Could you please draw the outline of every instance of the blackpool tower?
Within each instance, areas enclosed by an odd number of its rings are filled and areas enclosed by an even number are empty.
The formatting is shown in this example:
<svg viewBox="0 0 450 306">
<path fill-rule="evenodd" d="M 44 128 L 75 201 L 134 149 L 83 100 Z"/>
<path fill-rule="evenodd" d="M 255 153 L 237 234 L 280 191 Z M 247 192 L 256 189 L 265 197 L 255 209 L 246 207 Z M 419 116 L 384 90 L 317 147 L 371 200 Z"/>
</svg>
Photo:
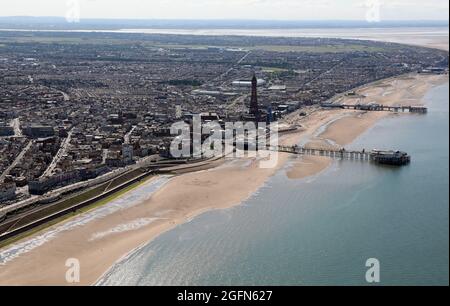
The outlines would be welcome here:
<svg viewBox="0 0 450 306">
<path fill-rule="evenodd" d="M 254 75 L 252 81 L 252 92 L 250 106 L 250 115 L 251 115 L 258 121 L 260 117 L 259 107 L 258 105 L 257 88 L 258 82 L 256 76 L 257 75 Z"/>
</svg>

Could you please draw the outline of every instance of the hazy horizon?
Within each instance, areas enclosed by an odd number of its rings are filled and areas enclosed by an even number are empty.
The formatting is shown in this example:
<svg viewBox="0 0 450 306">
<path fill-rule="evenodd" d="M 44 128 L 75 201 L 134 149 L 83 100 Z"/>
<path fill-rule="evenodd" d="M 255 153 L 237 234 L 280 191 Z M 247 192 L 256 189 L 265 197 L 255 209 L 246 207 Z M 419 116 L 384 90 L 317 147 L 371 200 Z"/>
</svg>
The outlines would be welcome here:
<svg viewBox="0 0 450 306">
<path fill-rule="evenodd" d="M 0 24 L 3 29 L 56 30 L 70 29 L 75 30 L 79 29 L 84 30 L 109 30 L 132 29 L 183 29 L 187 30 L 204 29 L 256 29 L 310 29 L 333 28 L 414 28 L 426 27 L 431 28 L 448 28 L 449 23 L 445 20 L 405 20 L 401 21 L 395 20 L 389 20 L 373 23 L 362 20 L 270 20 L 244 19 L 115 19 L 103 18 L 81 19 L 77 22 L 68 22 L 64 17 L 40 17 L 18 16 L 11 16 L 9 17 L 0 17 Z"/>
<path fill-rule="evenodd" d="M 367 20 L 368 14 L 378 20 L 417 20 L 440 21 L 449 19 L 449 2 L 445 0 L 428 0 L 426 4 L 418 0 L 393 0 L 389 1 L 375 0 L 341 0 L 337 1 L 325 0 L 153 0 L 149 1 L 139 0 L 69 0 L 65 1 L 55 0 L 43 0 L 38 2 L 31 0 L 3 0 L 0 16 L 26 16 L 47 17 L 51 16 L 64 17 L 75 14 L 81 19 L 156 19 L 177 20 L 184 19 L 197 20 L 201 19 L 214 20 L 278 20 L 282 21 L 297 20 L 351 20 L 356 21 Z"/>
</svg>

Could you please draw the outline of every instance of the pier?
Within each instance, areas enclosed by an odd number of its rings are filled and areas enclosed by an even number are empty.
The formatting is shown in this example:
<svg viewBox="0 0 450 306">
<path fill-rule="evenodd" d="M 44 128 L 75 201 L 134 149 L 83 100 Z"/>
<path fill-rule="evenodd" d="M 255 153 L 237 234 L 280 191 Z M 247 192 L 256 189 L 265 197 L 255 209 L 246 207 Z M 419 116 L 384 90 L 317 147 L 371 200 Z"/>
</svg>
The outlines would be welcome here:
<svg viewBox="0 0 450 306">
<path fill-rule="evenodd" d="M 322 108 L 331 109 L 348 109 L 352 110 L 371 111 L 383 111 L 399 113 L 403 113 L 407 112 L 411 113 L 426 114 L 428 111 L 427 107 L 421 106 L 388 106 L 377 104 L 345 104 L 325 103 L 320 105 Z"/>
<path fill-rule="evenodd" d="M 377 150 L 367 151 L 365 150 L 359 151 L 340 149 L 330 149 L 308 148 L 296 146 L 279 146 L 275 147 L 271 147 L 270 150 L 292 154 L 327 157 L 344 160 L 357 160 L 361 161 L 374 162 L 379 164 L 383 164 L 399 166 L 408 165 L 411 161 L 411 157 L 406 152 L 396 151 L 381 151 Z"/>
</svg>

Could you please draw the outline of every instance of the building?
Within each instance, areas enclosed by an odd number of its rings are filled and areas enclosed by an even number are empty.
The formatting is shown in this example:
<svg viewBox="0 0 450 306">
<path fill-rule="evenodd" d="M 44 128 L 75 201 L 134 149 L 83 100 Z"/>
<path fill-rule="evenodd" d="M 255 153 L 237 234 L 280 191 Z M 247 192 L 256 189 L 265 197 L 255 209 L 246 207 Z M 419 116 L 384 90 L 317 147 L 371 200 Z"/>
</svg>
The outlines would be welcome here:
<svg viewBox="0 0 450 306">
<path fill-rule="evenodd" d="M 257 122 L 258 120 L 259 122 L 260 114 L 258 102 L 257 90 L 258 82 L 256 77 L 254 74 L 252 81 L 252 92 L 251 96 L 250 109 L 249 114 L 253 116 Z"/>
<path fill-rule="evenodd" d="M 273 85 L 269 87 L 268 90 L 273 91 L 286 91 L 287 87 L 286 85 Z"/>
<path fill-rule="evenodd" d="M 201 113 L 200 116 L 202 122 L 211 122 L 211 121 L 215 122 L 219 122 L 220 120 L 220 118 L 218 114 L 213 112 L 204 112 L 206 113 Z"/>
<path fill-rule="evenodd" d="M 65 186 L 81 181 L 81 176 L 80 171 L 76 170 L 58 174 L 51 177 L 40 178 L 39 180 L 29 182 L 29 193 L 32 195 L 42 195 L 49 191 L 56 188 Z"/>
<path fill-rule="evenodd" d="M 182 114 L 182 109 L 181 105 L 176 105 L 175 110 L 175 118 L 178 120 L 182 118 L 183 112 Z"/>
<path fill-rule="evenodd" d="M 55 135 L 55 131 L 53 127 L 49 126 L 46 126 L 34 125 L 32 126 L 28 126 L 23 129 L 23 133 L 27 136 L 33 138 L 42 138 L 51 137 Z"/>
<path fill-rule="evenodd" d="M 426 74 L 444 74 L 448 73 L 448 68 L 438 67 L 431 67 L 424 69 L 419 73 Z"/>
<path fill-rule="evenodd" d="M 0 203 L 15 199 L 16 195 L 16 185 L 13 183 L 3 183 L 1 184 L 0 185 Z"/>
<path fill-rule="evenodd" d="M 4 125 L 0 125 L 0 137 L 7 136 L 12 136 L 14 135 L 14 131 L 13 127 Z"/>
<path fill-rule="evenodd" d="M 252 81 L 246 80 L 236 80 L 238 81 L 233 81 L 232 84 L 233 87 L 244 87 L 249 88 L 253 86 L 253 79 Z M 257 79 L 257 87 L 260 87 L 266 84 L 266 81 L 262 79 Z M 256 79 L 256 75 L 254 78 Z"/>
<path fill-rule="evenodd" d="M 71 171 L 60 173 L 50 177 L 44 177 L 39 179 L 35 181 L 30 181 L 28 186 L 30 194 L 35 195 L 42 195 L 54 189 L 63 187 L 83 181 L 95 178 L 106 173 L 111 170 L 105 165 L 98 165 L 100 166 L 93 167 L 86 169 L 79 169 Z"/>
<path fill-rule="evenodd" d="M 411 158 L 406 152 L 396 151 L 385 151 L 373 150 L 371 154 L 371 159 L 376 162 L 380 164 L 384 164 L 391 165 L 400 166 L 409 164 L 411 162 Z"/>
<path fill-rule="evenodd" d="M 133 161 L 133 146 L 125 144 L 124 144 L 122 148 L 122 157 L 125 164 L 131 164 Z"/>
</svg>

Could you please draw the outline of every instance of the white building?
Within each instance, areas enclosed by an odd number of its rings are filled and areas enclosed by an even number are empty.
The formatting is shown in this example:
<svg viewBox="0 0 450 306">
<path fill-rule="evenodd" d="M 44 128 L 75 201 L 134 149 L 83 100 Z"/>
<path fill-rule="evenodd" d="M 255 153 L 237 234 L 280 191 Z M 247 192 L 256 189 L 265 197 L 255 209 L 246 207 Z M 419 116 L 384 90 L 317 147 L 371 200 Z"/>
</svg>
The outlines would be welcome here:
<svg viewBox="0 0 450 306">
<path fill-rule="evenodd" d="M 248 88 L 252 87 L 252 81 L 250 80 L 237 80 L 232 82 L 233 87 L 248 87 Z M 264 79 L 258 79 L 257 81 L 257 85 L 258 87 L 263 86 L 267 83 L 266 82 Z"/>
</svg>

